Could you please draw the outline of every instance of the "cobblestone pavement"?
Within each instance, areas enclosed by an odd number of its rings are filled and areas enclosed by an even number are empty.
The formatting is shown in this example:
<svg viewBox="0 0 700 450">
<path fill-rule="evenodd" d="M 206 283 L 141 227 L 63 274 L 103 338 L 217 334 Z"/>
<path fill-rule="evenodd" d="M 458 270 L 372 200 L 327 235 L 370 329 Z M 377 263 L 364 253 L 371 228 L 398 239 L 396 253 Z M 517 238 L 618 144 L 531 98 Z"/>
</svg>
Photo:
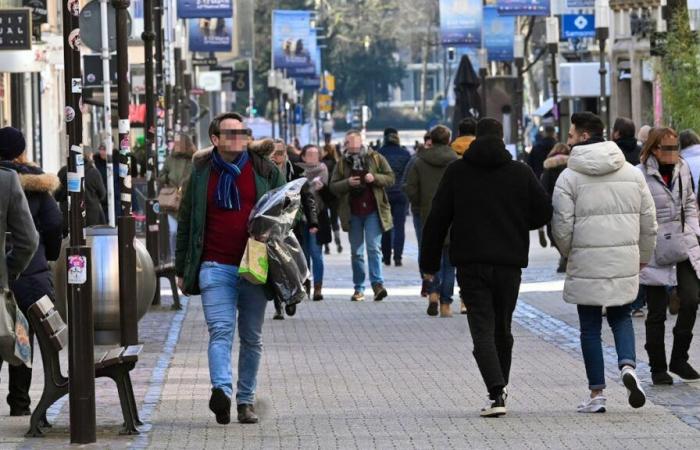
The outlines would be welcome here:
<svg viewBox="0 0 700 450">
<path fill-rule="evenodd" d="M 418 296 L 416 250 L 412 227 L 407 225 L 408 239 L 404 267 L 385 269 L 389 298 L 382 302 L 350 303 L 351 281 L 347 242 L 344 253 L 327 258 L 326 301 L 300 304 L 297 315 L 282 322 L 269 320 L 265 323 L 265 347 L 258 385 L 258 409 L 262 421 L 257 425 L 217 425 L 207 406 L 210 390 L 206 355 L 207 333 L 199 298 L 191 298 L 185 316 L 163 311 L 150 312 L 141 323 L 142 337 L 150 339 L 135 386 L 146 424 L 140 437 L 118 437 L 119 407 L 108 383 L 98 393 L 99 443 L 89 448 L 270 448 L 326 449 L 495 448 L 694 448 L 700 435 L 698 407 L 700 394 L 695 387 L 681 383 L 661 389 L 646 385 L 651 401 L 640 411 L 627 407 L 625 390 L 618 381 L 610 331 L 604 333 L 606 347 L 608 414 L 578 415 L 574 409 L 587 393 L 585 375 L 578 339 L 576 308 L 561 301 L 562 276 L 554 273 L 557 258 L 553 249 L 532 248 L 531 267 L 524 272 L 520 303 L 514 321 L 515 348 L 507 416 L 493 420 L 479 418 L 478 409 L 485 404 L 486 393 L 471 353 L 471 344 L 465 317 L 457 314 L 452 319 L 430 318 L 425 314 L 426 300 Z M 55 416 L 56 428 L 42 441 L 21 438 L 27 422 L 8 418 L 6 406 L 0 404 L 0 448 L 56 448 L 67 442 L 67 405 Z M 647 360 L 643 348 L 643 320 L 636 319 L 639 360 Z M 639 374 L 648 382 L 648 371 L 642 362 Z M 6 372 L 3 368 L 0 392 L 6 391 Z M 698 361 L 698 345 L 694 346 L 690 361 Z"/>
</svg>

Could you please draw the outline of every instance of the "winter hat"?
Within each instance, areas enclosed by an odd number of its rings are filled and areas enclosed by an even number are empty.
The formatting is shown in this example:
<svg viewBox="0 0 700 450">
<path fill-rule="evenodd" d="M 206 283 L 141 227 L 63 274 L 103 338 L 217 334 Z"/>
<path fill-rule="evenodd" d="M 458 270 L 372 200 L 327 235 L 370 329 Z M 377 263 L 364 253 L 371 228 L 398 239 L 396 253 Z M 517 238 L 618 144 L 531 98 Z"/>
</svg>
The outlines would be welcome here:
<svg viewBox="0 0 700 450">
<path fill-rule="evenodd" d="M 384 136 L 385 138 L 390 135 L 398 135 L 398 130 L 394 128 L 389 127 L 384 130 Z"/>
<path fill-rule="evenodd" d="M 23 134 L 18 130 L 12 127 L 0 128 L 0 160 L 13 160 L 22 154 L 26 147 L 26 143 Z"/>
</svg>

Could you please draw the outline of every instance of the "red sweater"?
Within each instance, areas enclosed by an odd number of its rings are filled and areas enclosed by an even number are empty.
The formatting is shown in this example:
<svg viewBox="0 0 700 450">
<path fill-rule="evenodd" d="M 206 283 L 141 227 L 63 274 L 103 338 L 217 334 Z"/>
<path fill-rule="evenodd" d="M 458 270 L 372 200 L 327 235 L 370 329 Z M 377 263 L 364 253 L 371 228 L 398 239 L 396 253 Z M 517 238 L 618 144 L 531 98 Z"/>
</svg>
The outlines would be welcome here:
<svg viewBox="0 0 700 450">
<path fill-rule="evenodd" d="M 219 172 L 212 167 L 208 185 L 206 223 L 204 245 L 202 260 L 237 266 L 240 264 L 246 245 L 248 237 L 248 218 L 256 202 L 256 191 L 254 174 L 252 163 L 248 161 L 237 181 L 237 186 L 240 194 L 241 206 L 240 211 L 220 209 L 216 203 L 216 194 L 219 177 Z"/>
</svg>

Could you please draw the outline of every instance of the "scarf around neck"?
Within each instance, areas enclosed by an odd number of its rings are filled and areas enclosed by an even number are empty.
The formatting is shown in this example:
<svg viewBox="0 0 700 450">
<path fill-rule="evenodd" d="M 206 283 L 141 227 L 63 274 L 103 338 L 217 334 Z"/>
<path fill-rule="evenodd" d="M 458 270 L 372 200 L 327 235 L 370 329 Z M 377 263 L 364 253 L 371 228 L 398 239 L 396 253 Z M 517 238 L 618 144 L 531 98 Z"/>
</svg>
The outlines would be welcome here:
<svg viewBox="0 0 700 450">
<path fill-rule="evenodd" d="M 249 156 L 247 151 L 242 152 L 233 163 L 227 163 L 221 156 L 215 147 L 212 154 L 212 161 L 214 166 L 218 171 L 220 175 L 217 186 L 216 199 L 217 206 L 222 209 L 239 211 L 241 209 L 240 194 L 236 182 L 249 160 Z"/>
</svg>

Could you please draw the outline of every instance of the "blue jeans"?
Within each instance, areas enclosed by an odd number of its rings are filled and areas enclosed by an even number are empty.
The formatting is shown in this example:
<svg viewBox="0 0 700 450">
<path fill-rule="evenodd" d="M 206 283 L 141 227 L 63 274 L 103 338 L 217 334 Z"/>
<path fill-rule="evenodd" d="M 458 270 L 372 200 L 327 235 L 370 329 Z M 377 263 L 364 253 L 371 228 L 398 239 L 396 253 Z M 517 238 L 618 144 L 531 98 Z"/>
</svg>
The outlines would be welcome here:
<svg viewBox="0 0 700 450">
<path fill-rule="evenodd" d="M 381 241 L 382 231 L 381 222 L 378 213 L 374 212 L 366 216 L 359 216 L 351 215 L 349 238 L 351 246 L 351 254 L 353 277 L 354 289 L 359 292 L 364 292 L 365 274 L 365 266 L 364 256 L 366 244 L 369 270 L 369 275 L 371 284 L 383 284 L 382 266 L 381 257 Z"/>
<path fill-rule="evenodd" d="M 646 302 L 646 291 L 644 286 L 640 285 L 639 288 L 638 294 L 635 300 L 631 305 L 632 310 L 638 310 L 643 308 Z"/>
<path fill-rule="evenodd" d="M 455 277 L 455 269 L 451 264 L 449 258 L 449 248 L 444 246 L 442 253 L 441 260 L 441 264 L 439 272 L 435 274 L 433 282 L 429 290 L 429 293 L 438 293 L 440 296 L 440 304 L 452 304 L 453 301 L 452 296 L 454 291 Z"/>
<path fill-rule="evenodd" d="M 237 404 L 254 404 L 258 370 L 262 353 L 262 329 L 267 301 L 262 286 L 251 284 L 238 276 L 238 267 L 211 262 L 203 262 L 199 274 L 203 310 L 209 333 L 208 359 L 212 388 L 221 388 L 230 398 L 232 394 L 232 373 L 231 354 L 237 315 L 240 341 L 240 347 L 238 365 Z"/>
<path fill-rule="evenodd" d="M 578 305 L 581 334 L 580 339 L 590 390 L 605 389 L 604 363 L 601 338 L 602 316 L 602 307 L 598 306 Z M 626 305 L 607 308 L 607 319 L 613 333 L 618 360 L 619 369 L 626 365 L 636 367 L 635 339 L 631 316 L 631 305 Z"/>
<path fill-rule="evenodd" d="M 323 282 L 324 271 L 324 267 L 322 247 L 317 242 L 317 235 L 310 233 L 308 225 L 304 226 L 303 246 L 303 250 L 306 258 L 307 266 L 312 268 L 313 276 L 313 280 L 315 284 L 319 284 Z"/>
<path fill-rule="evenodd" d="M 402 194 L 389 196 L 393 225 L 392 229 L 383 233 L 381 243 L 383 259 L 386 262 L 390 262 L 392 257 L 392 249 L 394 261 L 401 261 L 403 253 L 405 240 L 405 225 L 408 203 L 407 198 Z"/>
</svg>

